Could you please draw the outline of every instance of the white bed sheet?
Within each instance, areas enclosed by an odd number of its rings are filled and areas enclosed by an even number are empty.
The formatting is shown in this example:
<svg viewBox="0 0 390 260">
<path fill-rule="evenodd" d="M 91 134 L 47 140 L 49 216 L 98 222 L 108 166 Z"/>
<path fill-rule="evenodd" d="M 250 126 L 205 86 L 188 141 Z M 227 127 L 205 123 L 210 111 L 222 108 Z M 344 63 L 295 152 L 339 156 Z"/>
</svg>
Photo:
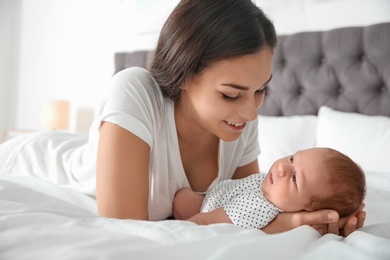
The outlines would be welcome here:
<svg viewBox="0 0 390 260">
<path fill-rule="evenodd" d="M 316 231 L 307 226 L 303 226 L 282 234 L 270 235 L 258 230 L 247 230 L 228 224 L 220 224 L 205 226 L 198 226 L 190 222 L 171 220 L 155 222 L 110 219 L 96 216 L 96 200 L 78 192 L 59 187 L 49 182 L 32 177 L 0 175 L 0 259 L 390 259 L 390 174 L 381 174 L 367 173 L 368 191 L 366 201 L 367 218 L 365 227 L 355 232 L 346 238 L 329 234 L 321 237 Z"/>
</svg>

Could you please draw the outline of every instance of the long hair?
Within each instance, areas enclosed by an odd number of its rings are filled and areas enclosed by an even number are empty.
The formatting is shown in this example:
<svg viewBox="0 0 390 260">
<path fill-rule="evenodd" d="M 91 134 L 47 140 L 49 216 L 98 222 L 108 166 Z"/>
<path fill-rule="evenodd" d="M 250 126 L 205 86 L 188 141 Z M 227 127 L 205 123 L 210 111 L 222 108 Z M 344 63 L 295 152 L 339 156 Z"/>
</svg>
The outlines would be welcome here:
<svg viewBox="0 0 390 260">
<path fill-rule="evenodd" d="M 277 39 L 274 25 L 258 7 L 249 0 L 182 0 L 176 7 L 170 15 L 162 28 L 155 51 L 154 58 L 151 63 L 150 72 L 160 87 L 164 96 L 175 101 L 180 97 L 182 88 L 187 82 L 200 73 L 211 64 L 217 61 L 254 53 L 267 46 L 272 48 L 276 47 Z"/>
</svg>

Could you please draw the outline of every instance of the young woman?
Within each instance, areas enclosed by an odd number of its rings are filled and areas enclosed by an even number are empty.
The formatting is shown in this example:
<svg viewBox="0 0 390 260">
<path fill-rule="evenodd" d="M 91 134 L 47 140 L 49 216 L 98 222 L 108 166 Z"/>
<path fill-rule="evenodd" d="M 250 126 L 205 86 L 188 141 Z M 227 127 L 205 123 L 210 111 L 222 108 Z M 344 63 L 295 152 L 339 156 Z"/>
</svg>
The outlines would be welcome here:
<svg viewBox="0 0 390 260">
<path fill-rule="evenodd" d="M 95 182 L 89 182 L 96 176 L 96 196 L 99 216 L 149 220 L 161 220 L 171 216 L 173 199 L 176 191 L 186 187 L 198 192 L 204 192 L 212 185 L 222 180 L 243 178 L 259 171 L 257 157 L 260 151 L 257 140 L 257 110 L 263 102 L 266 84 L 271 80 L 272 53 L 277 41 L 274 26 L 264 13 L 249 0 L 182 0 L 172 12 L 162 29 L 155 52 L 155 56 L 149 71 L 139 68 L 126 69 L 114 76 L 110 91 L 104 99 L 100 112 L 91 129 L 88 143 L 73 152 L 64 168 L 64 178 L 79 190 L 94 195 L 95 191 Z M 269 234 L 288 230 L 303 224 L 311 224 L 321 232 L 338 233 L 339 225 L 344 228 L 346 235 L 364 224 L 364 214 L 362 210 L 340 222 L 336 211 L 324 210 L 310 213 L 282 213 L 263 230 Z"/>
</svg>

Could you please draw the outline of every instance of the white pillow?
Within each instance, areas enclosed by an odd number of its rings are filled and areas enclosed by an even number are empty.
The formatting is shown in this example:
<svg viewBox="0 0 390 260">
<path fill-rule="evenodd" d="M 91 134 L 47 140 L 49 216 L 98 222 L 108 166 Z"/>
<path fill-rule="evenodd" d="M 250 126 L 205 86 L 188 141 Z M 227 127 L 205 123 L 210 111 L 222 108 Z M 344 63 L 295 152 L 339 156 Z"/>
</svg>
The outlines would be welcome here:
<svg viewBox="0 0 390 260">
<path fill-rule="evenodd" d="M 259 141 L 261 152 L 258 158 L 261 172 L 267 172 L 275 160 L 292 154 L 297 151 L 315 146 L 316 134 L 317 117 L 313 115 L 282 117 L 262 116 L 260 115 L 258 120 L 259 128 Z"/>
<path fill-rule="evenodd" d="M 380 172 L 385 172 L 390 173 L 390 117 L 380 116 L 371 116 L 354 113 L 342 112 L 334 110 L 328 107 L 321 107 L 318 114 L 317 143 L 317 147 L 328 147 L 336 149 L 344 153 L 360 165 L 365 171 Z"/>
</svg>

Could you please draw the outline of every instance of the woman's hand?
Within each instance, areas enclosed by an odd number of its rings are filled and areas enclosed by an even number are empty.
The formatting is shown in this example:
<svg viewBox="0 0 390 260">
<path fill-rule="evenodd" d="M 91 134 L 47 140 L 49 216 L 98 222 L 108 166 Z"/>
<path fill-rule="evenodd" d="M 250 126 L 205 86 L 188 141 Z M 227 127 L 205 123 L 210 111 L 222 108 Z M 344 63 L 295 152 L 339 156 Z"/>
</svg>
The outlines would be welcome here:
<svg viewBox="0 0 390 260">
<path fill-rule="evenodd" d="M 288 231 L 302 225 L 309 225 L 315 228 L 321 233 L 321 228 L 325 228 L 327 225 L 335 223 L 337 227 L 337 221 L 339 220 L 339 216 L 337 212 L 333 210 L 318 210 L 320 211 L 310 212 L 303 211 L 299 212 L 283 213 L 278 214 L 276 218 L 272 222 L 262 229 L 265 233 L 273 234 Z"/>
<path fill-rule="evenodd" d="M 328 233 L 332 233 L 337 235 L 341 234 L 347 236 L 357 229 L 363 227 L 366 214 L 363 210 L 365 205 L 363 202 L 358 210 L 351 215 L 351 216 L 340 219 L 338 213 L 333 210 L 321 210 L 313 212 L 305 212 L 281 213 L 268 225 L 262 229 L 265 233 L 273 234 L 287 231 L 302 225 L 309 225 L 318 231 L 322 235 Z"/>
<path fill-rule="evenodd" d="M 349 235 L 357 229 L 363 227 L 364 225 L 365 220 L 366 216 L 366 212 L 362 210 L 366 207 L 364 201 L 360 206 L 354 213 L 347 217 L 342 218 L 338 221 L 338 225 L 332 224 L 332 227 L 328 227 L 328 233 L 331 233 L 339 235 L 347 236 Z"/>
</svg>

